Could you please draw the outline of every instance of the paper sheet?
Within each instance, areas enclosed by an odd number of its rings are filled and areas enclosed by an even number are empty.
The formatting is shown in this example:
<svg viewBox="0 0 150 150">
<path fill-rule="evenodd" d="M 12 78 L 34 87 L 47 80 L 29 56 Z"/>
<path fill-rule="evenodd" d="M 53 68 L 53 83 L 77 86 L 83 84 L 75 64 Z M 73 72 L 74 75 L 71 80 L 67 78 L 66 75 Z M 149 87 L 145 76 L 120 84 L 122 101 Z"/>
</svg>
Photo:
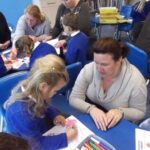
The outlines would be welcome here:
<svg viewBox="0 0 150 150">
<path fill-rule="evenodd" d="M 150 150 L 150 131 L 148 131 L 141 129 L 136 129 L 135 132 L 136 147 L 136 150 Z"/>
</svg>

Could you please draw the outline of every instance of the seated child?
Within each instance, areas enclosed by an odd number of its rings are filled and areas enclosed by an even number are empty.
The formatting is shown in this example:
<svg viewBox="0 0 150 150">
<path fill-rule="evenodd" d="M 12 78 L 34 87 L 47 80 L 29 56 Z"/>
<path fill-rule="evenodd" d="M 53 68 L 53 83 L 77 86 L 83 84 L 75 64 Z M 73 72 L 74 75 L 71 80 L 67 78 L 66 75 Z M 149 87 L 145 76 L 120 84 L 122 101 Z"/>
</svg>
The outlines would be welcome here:
<svg viewBox="0 0 150 150">
<path fill-rule="evenodd" d="M 67 41 L 66 45 L 67 43 L 66 49 L 64 49 L 64 55 L 63 57 L 66 62 L 67 65 L 70 64 L 74 63 L 78 61 L 82 62 L 83 66 L 86 63 L 88 51 L 89 43 L 89 37 L 79 30 L 79 18 L 78 14 L 70 13 L 69 13 L 65 15 L 62 20 L 64 30 L 70 37 Z M 60 40 L 56 45 L 56 47 L 64 47 L 65 41 L 66 40 Z"/>
<path fill-rule="evenodd" d="M 6 116 L 7 125 L 9 132 L 22 137 L 26 139 L 30 144 L 33 150 L 55 150 L 66 147 L 70 141 L 74 139 L 77 135 L 77 130 L 74 126 L 66 129 L 66 133 L 61 133 L 57 135 L 53 135 L 43 136 L 44 133 L 52 127 L 52 125 L 60 125 L 65 126 L 65 118 L 54 108 L 50 104 L 52 97 L 56 94 L 58 90 L 65 86 L 68 81 L 68 74 L 64 63 L 62 59 L 55 55 L 47 55 L 47 56 L 37 59 L 33 65 L 30 71 L 28 78 L 22 81 L 12 92 L 12 94 L 9 99 L 5 102 Z"/>
<path fill-rule="evenodd" d="M 54 47 L 49 44 L 45 43 L 39 43 L 39 44 L 34 50 L 34 42 L 29 36 L 25 35 L 21 37 L 16 41 L 15 45 L 17 50 L 17 53 L 18 57 L 25 58 L 23 57 L 27 57 L 31 58 L 29 60 L 29 68 L 30 70 L 32 66 L 36 59 L 40 58 L 49 54 L 56 54 L 56 51 Z"/>
</svg>

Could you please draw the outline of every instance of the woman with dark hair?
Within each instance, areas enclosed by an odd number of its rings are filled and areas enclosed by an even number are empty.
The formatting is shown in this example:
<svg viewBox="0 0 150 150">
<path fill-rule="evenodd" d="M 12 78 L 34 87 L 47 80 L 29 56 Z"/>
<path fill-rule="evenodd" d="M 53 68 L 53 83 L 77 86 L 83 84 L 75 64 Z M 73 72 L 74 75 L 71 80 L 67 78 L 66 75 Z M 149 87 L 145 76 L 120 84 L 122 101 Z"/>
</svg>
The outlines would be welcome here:
<svg viewBox="0 0 150 150">
<path fill-rule="evenodd" d="M 136 67 L 130 64 L 126 58 L 128 50 L 126 46 L 111 38 L 102 38 L 104 39 L 97 40 L 94 44 L 93 48 L 94 56 L 94 61 L 86 65 L 81 71 L 76 81 L 69 99 L 71 105 L 76 108 L 83 112 L 90 114 L 96 125 L 96 126 L 102 130 L 106 130 L 114 126 L 123 118 L 134 122 L 138 122 L 139 120 L 143 119 L 146 111 L 147 90 L 145 81 L 143 77 L 139 71 Z"/>
<path fill-rule="evenodd" d="M 7 48 L 11 46 L 11 32 L 10 31 L 6 20 L 5 17 L 1 11 L 0 13 L 0 50 L 2 50 Z"/>
</svg>

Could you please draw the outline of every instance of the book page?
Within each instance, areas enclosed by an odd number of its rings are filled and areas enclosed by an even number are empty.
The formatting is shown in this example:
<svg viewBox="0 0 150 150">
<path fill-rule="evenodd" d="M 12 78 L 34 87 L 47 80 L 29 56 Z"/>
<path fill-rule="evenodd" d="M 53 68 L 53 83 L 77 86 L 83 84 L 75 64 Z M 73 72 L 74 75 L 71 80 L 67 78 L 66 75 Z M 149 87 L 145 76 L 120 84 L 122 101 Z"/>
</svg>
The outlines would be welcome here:
<svg viewBox="0 0 150 150">
<path fill-rule="evenodd" d="M 136 150 L 150 150 L 150 131 L 148 131 L 141 129 L 136 129 L 135 132 L 135 136 Z"/>
<path fill-rule="evenodd" d="M 76 124 L 75 125 L 78 130 L 78 136 L 75 138 L 77 139 L 75 139 L 70 143 L 69 144 L 67 148 L 59 149 L 62 150 L 75 150 L 75 149 L 84 139 L 90 135 L 95 134 L 89 129 L 81 122 L 75 117 L 74 116 L 70 116 L 70 117 L 66 119 L 75 119 L 76 120 Z"/>
<path fill-rule="evenodd" d="M 67 125 L 65 126 L 72 126 L 73 123 L 74 125 L 78 130 L 78 136 L 71 142 L 69 144 L 67 148 L 59 149 L 62 150 L 75 150 L 75 149 L 84 139 L 90 135 L 95 134 L 89 129 L 81 122 L 75 117 L 73 116 L 71 116 L 67 118 L 66 121 Z M 59 125 L 57 126 L 55 126 L 49 130 L 45 133 L 42 135 L 45 136 L 55 135 L 66 132 L 67 128 L 68 127 L 63 127 Z"/>
</svg>

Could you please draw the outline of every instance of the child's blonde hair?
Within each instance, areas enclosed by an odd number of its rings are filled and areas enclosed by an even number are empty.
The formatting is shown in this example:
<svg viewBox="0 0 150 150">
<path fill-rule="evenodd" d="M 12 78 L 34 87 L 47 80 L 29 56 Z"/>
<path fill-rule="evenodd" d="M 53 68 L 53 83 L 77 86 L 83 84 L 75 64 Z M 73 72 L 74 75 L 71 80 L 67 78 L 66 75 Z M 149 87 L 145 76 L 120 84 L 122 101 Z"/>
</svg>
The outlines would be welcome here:
<svg viewBox="0 0 150 150">
<path fill-rule="evenodd" d="M 39 85 L 41 82 L 45 82 L 49 85 L 50 89 L 54 88 L 59 81 L 62 80 L 66 83 L 67 83 L 69 79 L 67 71 L 64 63 L 62 59 L 55 55 L 47 55 L 47 56 L 37 59 L 34 64 L 27 79 L 26 79 L 23 81 L 13 90 L 12 95 L 8 101 L 5 105 L 6 109 L 10 104 L 14 103 L 18 99 L 22 99 L 26 100 L 27 99 L 28 101 L 29 109 L 29 111 L 32 106 L 32 111 L 35 116 L 42 117 L 43 113 L 44 114 L 46 107 L 45 101 L 44 101 L 41 93 L 39 89 Z M 17 91 L 22 87 L 26 88 L 25 89 L 23 92 L 19 93 Z M 29 95 L 33 97 L 35 99 L 33 100 L 32 98 L 30 99 L 29 100 L 26 98 L 30 96 Z"/>
</svg>

